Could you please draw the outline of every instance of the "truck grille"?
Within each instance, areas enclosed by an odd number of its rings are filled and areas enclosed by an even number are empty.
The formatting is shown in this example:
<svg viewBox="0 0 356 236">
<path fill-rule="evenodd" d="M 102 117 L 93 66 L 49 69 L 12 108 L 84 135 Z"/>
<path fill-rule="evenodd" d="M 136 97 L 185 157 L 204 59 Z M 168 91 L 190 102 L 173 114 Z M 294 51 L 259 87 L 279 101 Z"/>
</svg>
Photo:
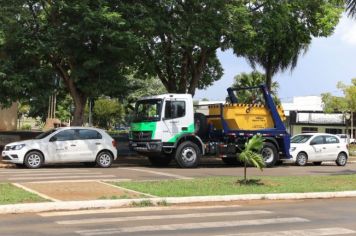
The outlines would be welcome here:
<svg viewBox="0 0 356 236">
<path fill-rule="evenodd" d="M 150 131 L 133 131 L 132 134 L 132 139 L 135 140 L 151 140 L 152 138 L 152 132 Z"/>
</svg>

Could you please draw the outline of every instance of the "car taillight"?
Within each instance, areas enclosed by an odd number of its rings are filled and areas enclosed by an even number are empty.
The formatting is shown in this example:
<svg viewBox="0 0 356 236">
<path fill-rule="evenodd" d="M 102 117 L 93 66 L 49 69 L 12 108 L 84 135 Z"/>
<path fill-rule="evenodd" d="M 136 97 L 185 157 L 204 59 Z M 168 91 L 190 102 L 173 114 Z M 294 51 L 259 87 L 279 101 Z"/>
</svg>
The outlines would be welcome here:
<svg viewBox="0 0 356 236">
<path fill-rule="evenodd" d="M 117 147 L 117 143 L 114 139 L 112 142 L 112 145 L 115 147 Z"/>
</svg>

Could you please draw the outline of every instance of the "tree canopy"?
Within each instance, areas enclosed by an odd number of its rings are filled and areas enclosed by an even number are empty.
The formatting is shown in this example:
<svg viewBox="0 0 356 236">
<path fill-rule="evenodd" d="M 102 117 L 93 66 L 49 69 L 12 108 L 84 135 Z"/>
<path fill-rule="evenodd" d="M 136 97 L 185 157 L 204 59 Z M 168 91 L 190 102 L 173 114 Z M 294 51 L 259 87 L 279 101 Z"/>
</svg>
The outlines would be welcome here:
<svg viewBox="0 0 356 236">
<path fill-rule="evenodd" d="M 221 78 L 223 70 L 217 57 L 216 50 L 226 44 L 225 36 L 229 26 L 229 18 L 230 10 L 233 9 L 239 12 L 239 20 L 234 29 L 239 30 L 239 25 L 243 24 L 245 15 L 247 10 L 241 1 L 235 1 L 217 0 L 213 1 L 193 0 L 188 1 L 174 0 L 164 0 L 160 1 L 150 0 L 140 0 L 138 1 L 123 1 L 122 8 L 123 16 L 129 23 L 131 28 L 141 39 L 141 52 L 142 60 L 138 61 L 137 66 L 137 72 L 142 75 L 149 75 L 160 79 L 168 92 L 187 93 L 194 95 L 196 88 L 202 89 L 205 88 Z"/>
<path fill-rule="evenodd" d="M 266 79 L 265 75 L 257 71 L 254 71 L 250 73 L 242 73 L 234 77 L 234 82 L 232 86 L 235 89 L 243 87 L 255 87 L 265 83 Z M 237 95 L 238 101 L 241 103 L 251 103 L 255 102 L 252 100 L 257 100 L 262 101 L 264 100 L 263 95 L 260 91 L 256 90 L 241 90 Z M 278 82 L 274 81 L 272 84 L 271 90 L 271 94 L 275 103 L 280 105 L 280 101 L 278 97 L 278 90 L 279 86 Z"/>
<path fill-rule="evenodd" d="M 137 44 L 135 38 L 130 32 L 113 2 L 102 0 L 43 1 L 33 0 L 17 0 L 13 1 L 1 1 L 1 19 L 4 39 L 0 48 L 1 62 L 0 67 L 1 91 L 12 91 L 8 94 L 2 94 L 1 99 L 6 101 L 18 97 L 29 98 L 43 95 L 48 101 L 48 94 L 56 84 L 56 78 L 73 98 L 75 108 L 74 112 L 73 125 L 81 125 L 83 121 L 84 108 L 88 98 L 103 95 L 127 94 L 128 90 L 125 81 L 125 76 L 129 73 L 128 62 L 134 60 L 130 57 L 137 55 L 131 51 Z"/>
<path fill-rule="evenodd" d="M 254 69 L 258 65 L 265 69 L 267 87 L 271 90 L 272 82 L 272 78 L 277 72 L 286 70 L 290 68 L 293 69 L 297 64 L 298 58 L 308 49 L 313 37 L 325 37 L 331 35 L 340 18 L 343 8 L 342 1 L 336 0 L 332 1 L 320 0 L 296 0 L 292 1 L 280 0 L 267 0 L 263 1 L 250 1 L 250 7 L 257 10 L 251 11 L 249 29 L 248 27 L 245 34 L 236 34 L 233 31 L 231 35 L 232 46 L 236 55 L 245 57 Z"/>
<path fill-rule="evenodd" d="M 329 113 L 334 112 L 356 112 L 356 78 L 355 78 L 351 80 L 351 85 L 347 85 L 341 82 L 338 82 L 337 87 L 339 89 L 343 92 L 344 96 L 342 97 L 338 96 L 334 96 L 330 93 L 326 93 L 322 94 L 322 99 L 324 106 L 324 111 Z"/>
</svg>

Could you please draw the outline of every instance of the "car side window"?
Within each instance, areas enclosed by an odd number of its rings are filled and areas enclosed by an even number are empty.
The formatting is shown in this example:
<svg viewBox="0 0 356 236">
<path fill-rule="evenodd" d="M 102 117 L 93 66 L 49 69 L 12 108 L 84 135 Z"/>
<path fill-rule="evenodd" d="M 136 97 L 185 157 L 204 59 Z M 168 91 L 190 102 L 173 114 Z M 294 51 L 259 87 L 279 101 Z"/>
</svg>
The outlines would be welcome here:
<svg viewBox="0 0 356 236">
<path fill-rule="evenodd" d="M 102 135 L 98 132 L 94 130 L 83 129 L 79 129 L 81 130 L 78 130 L 79 138 L 83 140 L 94 139 L 102 139 Z"/>
<path fill-rule="evenodd" d="M 60 131 L 60 132 L 53 136 L 54 137 L 56 141 L 63 141 L 74 140 L 76 139 L 75 130 L 63 130 L 65 131 Z"/>
<path fill-rule="evenodd" d="M 177 118 L 184 117 L 186 112 L 185 102 L 183 101 L 166 101 L 165 112 L 165 118 L 168 119 L 173 119 Z"/>
<path fill-rule="evenodd" d="M 336 137 L 330 136 L 325 136 L 325 140 L 326 144 L 332 144 L 339 143 L 339 141 Z"/>
<path fill-rule="evenodd" d="M 314 138 L 311 142 L 312 145 L 315 145 L 324 144 L 324 140 L 323 136 L 318 136 Z"/>
</svg>

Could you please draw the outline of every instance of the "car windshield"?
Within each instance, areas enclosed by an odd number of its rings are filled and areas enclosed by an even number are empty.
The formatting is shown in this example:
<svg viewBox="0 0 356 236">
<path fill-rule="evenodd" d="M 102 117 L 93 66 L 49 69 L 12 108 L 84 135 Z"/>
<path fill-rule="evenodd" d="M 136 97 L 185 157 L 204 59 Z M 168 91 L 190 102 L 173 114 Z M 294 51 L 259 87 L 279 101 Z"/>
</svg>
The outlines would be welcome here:
<svg viewBox="0 0 356 236">
<path fill-rule="evenodd" d="M 58 129 L 52 129 L 47 131 L 43 133 L 42 133 L 34 138 L 35 139 L 42 139 L 46 137 L 56 131 Z"/>
<path fill-rule="evenodd" d="M 297 135 L 291 138 L 291 143 L 304 143 L 308 141 L 312 136 L 313 135 Z"/>
<path fill-rule="evenodd" d="M 161 110 L 162 106 L 162 100 L 160 99 L 151 99 L 147 100 L 142 100 L 137 102 L 135 108 L 134 122 L 153 121 L 159 121 L 160 119 Z"/>
</svg>

